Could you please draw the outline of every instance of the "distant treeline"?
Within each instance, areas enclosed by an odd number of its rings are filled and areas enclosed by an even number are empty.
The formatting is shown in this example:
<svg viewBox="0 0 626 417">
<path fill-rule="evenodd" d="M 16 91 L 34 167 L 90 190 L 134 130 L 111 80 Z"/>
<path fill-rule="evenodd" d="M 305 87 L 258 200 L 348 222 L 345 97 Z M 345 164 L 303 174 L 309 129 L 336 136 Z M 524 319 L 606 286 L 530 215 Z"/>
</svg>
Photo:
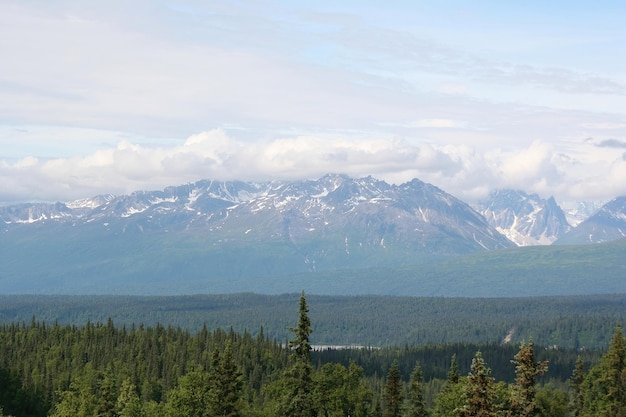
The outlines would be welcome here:
<svg viewBox="0 0 626 417">
<path fill-rule="evenodd" d="M 514 346 L 532 337 L 537 346 L 564 349 L 606 349 L 616 324 L 626 325 L 626 295 L 507 298 L 469 298 L 370 296 L 325 296 L 308 295 L 311 306 L 310 316 L 315 324 L 315 330 L 311 336 L 312 343 L 321 345 L 410 346 L 462 343 L 479 344 L 500 344 L 506 339 Z M 240 333 L 247 332 L 255 336 L 261 327 L 268 338 L 283 342 L 290 336 L 289 330 L 298 294 L 264 295 L 243 293 L 226 295 L 203 295 L 156 297 L 126 296 L 39 296 L 22 295 L 0 296 L 0 323 L 21 322 L 30 323 L 32 316 L 48 324 L 77 324 L 106 322 L 109 317 L 118 325 L 137 323 L 179 327 L 194 334 L 204 327 L 230 329 Z"/>
</svg>

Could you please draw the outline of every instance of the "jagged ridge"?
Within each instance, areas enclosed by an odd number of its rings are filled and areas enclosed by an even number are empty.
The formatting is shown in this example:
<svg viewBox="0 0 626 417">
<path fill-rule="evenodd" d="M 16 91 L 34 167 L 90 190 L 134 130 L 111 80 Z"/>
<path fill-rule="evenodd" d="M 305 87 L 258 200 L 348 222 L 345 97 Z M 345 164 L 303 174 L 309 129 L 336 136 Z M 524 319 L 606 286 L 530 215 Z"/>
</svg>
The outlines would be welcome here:
<svg viewBox="0 0 626 417">
<path fill-rule="evenodd" d="M 488 199 L 479 204 L 478 209 L 491 225 L 519 246 L 540 245 L 547 245 L 551 244 L 570 230 L 570 226 L 563 211 L 557 204 L 553 197 L 546 200 L 535 194 L 530 195 L 518 190 L 498 190 L 490 195 Z"/>
</svg>

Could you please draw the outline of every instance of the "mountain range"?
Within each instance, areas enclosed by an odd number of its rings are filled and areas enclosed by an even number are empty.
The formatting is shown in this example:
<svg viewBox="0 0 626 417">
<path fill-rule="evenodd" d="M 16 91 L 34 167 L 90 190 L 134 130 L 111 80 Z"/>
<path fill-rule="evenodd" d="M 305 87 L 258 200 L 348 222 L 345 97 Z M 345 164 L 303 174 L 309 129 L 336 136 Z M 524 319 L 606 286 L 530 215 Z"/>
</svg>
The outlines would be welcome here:
<svg viewBox="0 0 626 417">
<path fill-rule="evenodd" d="M 267 277 L 376 268 L 394 268 L 432 264 L 463 255 L 531 245 L 594 243 L 618 239 L 626 232 L 626 198 L 618 198 L 575 227 L 570 226 L 563 211 L 552 197 L 546 200 L 520 191 L 504 190 L 495 193 L 474 208 L 437 187 L 416 179 L 400 185 L 393 185 L 369 177 L 357 179 L 342 175 L 327 175 L 317 180 L 252 182 L 205 180 L 157 191 L 139 191 L 123 196 L 104 195 L 68 202 L 25 204 L 0 207 L 1 234 L 0 247 L 0 292 L 103 292 L 110 284 L 110 292 L 161 293 L 179 278 L 185 291 L 214 286 L 215 290 L 229 292 L 248 289 L 247 283 Z"/>
</svg>

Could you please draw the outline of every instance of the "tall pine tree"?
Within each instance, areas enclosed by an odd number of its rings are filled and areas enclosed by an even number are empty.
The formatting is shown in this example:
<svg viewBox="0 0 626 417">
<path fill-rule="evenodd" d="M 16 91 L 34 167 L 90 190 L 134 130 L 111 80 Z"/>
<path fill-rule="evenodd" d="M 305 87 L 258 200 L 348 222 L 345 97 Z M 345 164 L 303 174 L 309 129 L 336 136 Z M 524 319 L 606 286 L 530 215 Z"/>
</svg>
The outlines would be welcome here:
<svg viewBox="0 0 626 417">
<path fill-rule="evenodd" d="M 216 364 L 217 368 L 214 374 L 215 378 L 212 384 L 212 394 L 211 396 L 212 410 L 215 416 L 226 417 L 238 417 L 241 415 L 240 410 L 240 398 L 243 382 L 241 378 L 241 374 L 238 370 L 233 358 L 232 349 L 232 341 L 229 337 L 225 343 L 224 351 Z"/>
<path fill-rule="evenodd" d="M 583 385 L 585 376 L 582 356 L 578 355 L 572 375 L 569 381 L 570 393 L 569 411 L 572 417 L 579 417 L 582 413 L 584 401 L 584 394 Z"/>
<path fill-rule="evenodd" d="M 403 399 L 403 387 L 398 362 L 394 361 L 388 372 L 384 395 L 384 410 L 383 417 L 398 417 L 400 416 Z"/>
<path fill-rule="evenodd" d="M 591 369 L 585 380 L 585 396 L 582 416 L 614 417 L 618 416 L 622 417 L 626 416 L 626 353 L 625 342 L 621 327 L 618 326 L 612 339 L 607 353 L 603 356 L 598 364 Z"/>
<path fill-rule="evenodd" d="M 409 404 L 407 412 L 407 417 L 427 417 L 428 415 L 425 404 L 422 382 L 422 372 L 419 363 L 416 363 L 409 382 Z"/>
<path fill-rule="evenodd" d="M 308 314 L 309 312 L 304 291 L 302 291 L 299 301 L 299 318 L 297 327 L 291 329 L 296 337 L 288 343 L 291 350 L 290 361 L 290 365 L 286 370 L 284 376 L 284 394 L 280 402 L 278 410 L 278 416 L 301 417 L 315 417 L 317 413 L 315 401 L 315 397 L 313 377 L 313 367 L 311 363 L 311 347 L 309 337 L 312 332 L 311 322 Z"/>
<path fill-rule="evenodd" d="M 515 383 L 512 388 L 511 405 L 515 416 L 524 417 L 531 417 L 537 415 L 536 392 L 536 377 L 545 373 L 548 367 L 547 362 L 535 362 L 534 346 L 532 338 L 528 344 L 522 342 L 519 350 L 512 362 L 515 366 L 515 375 L 516 373 Z"/>
<path fill-rule="evenodd" d="M 456 354 L 453 354 L 451 360 L 451 365 L 447 375 L 447 379 L 438 395 L 435 398 L 435 403 L 432 412 L 433 416 L 438 417 L 449 417 L 455 415 L 455 410 L 460 409 L 463 407 L 465 399 L 463 389 L 465 384 L 461 382 L 459 374 Z"/>
<path fill-rule="evenodd" d="M 465 388 L 465 405 L 461 408 L 456 410 L 459 415 L 463 417 L 495 417 L 497 414 L 495 403 L 495 394 L 494 378 L 490 376 L 491 370 L 487 366 L 479 350 L 472 361 L 471 368 Z"/>
</svg>

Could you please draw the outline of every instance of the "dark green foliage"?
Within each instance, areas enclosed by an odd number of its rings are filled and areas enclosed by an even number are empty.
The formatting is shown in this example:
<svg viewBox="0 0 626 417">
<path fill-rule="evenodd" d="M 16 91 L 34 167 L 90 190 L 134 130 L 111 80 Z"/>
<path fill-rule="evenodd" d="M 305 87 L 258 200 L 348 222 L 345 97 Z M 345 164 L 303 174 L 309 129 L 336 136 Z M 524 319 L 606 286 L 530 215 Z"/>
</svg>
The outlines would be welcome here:
<svg viewBox="0 0 626 417">
<path fill-rule="evenodd" d="M 501 343 L 507 334 L 511 334 L 511 344 L 516 346 L 523 340 L 533 339 L 538 347 L 555 346 L 561 349 L 606 349 L 616 322 L 626 326 L 626 295 L 613 295 L 574 297 L 510 298 L 426 298 L 375 296 L 338 297 L 307 295 L 307 300 L 316 307 L 310 316 L 315 325 L 315 332 L 311 341 L 315 344 L 385 346 L 467 343 L 480 344 Z M 231 328 L 240 333 L 255 332 L 263 326 L 265 337 L 283 341 L 292 337 L 288 327 L 293 325 L 293 306 L 297 304 L 299 294 L 276 295 L 235 294 L 231 295 L 202 295 L 171 297 L 87 296 L 0 296 L 0 323 L 29 322 L 33 316 L 50 323 L 83 325 L 87 322 L 106 322 L 109 317 L 118 325 L 140 323 L 150 326 L 161 325 L 179 327 L 193 333 L 200 331 L 205 324 L 208 328 Z"/>
<path fill-rule="evenodd" d="M 319 407 L 320 414 L 324 416 L 341 416 L 364 417 L 369 416 L 372 408 L 373 391 L 363 382 L 363 370 L 352 361 L 347 368 L 340 364 L 327 363 L 322 366 L 316 374 L 315 385 L 315 394 L 316 402 Z"/>
<path fill-rule="evenodd" d="M 535 407 L 537 416 L 546 417 L 568 417 L 568 403 L 567 392 L 550 386 L 546 386 L 538 389 L 536 395 Z"/>
<path fill-rule="evenodd" d="M 397 348 L 393 347 L 377 349 L 373 348 L 359 349 L 328 349 L 313 352 L 314 363 L 340 363 L 347 367 L 351 359 L 364 369 L 366 375 L 385 375 L 393 362 L 397 361 L 400 368 L 403 380 L 408 381 L 411 372 L 416 362 L 420 363 L 424 380 L 429 381 L 433 379 L 446 380 L 449 376 L 455 378 L 448 374 L 451 370 L 450 357 L 455 356 L 456 370 L 452 375 L 465 374 L 469 372 L 472 360 L 477 350 L 481 351 L 484 357 L 492 367 L 492 376 L 497 379 L 509 383 L 513 383 L 515 378 L 515 368 L 510 363 L 518 351 L 518 347 L 511 345 L 490 344 L 484 345 L 456 343 L 458 344 L 431 345 Z M 600 357 L 601 351 L 582 351 L 561 349 L 543 348 L 536 351 L 538 360 L 550 362 L 550 372 L 544 376 L 537 378 L 540 383 L 553 379 L 563 382 L 567 381 L 570 377 L 578 356 L 582 357 L 586 367 Z"/>
<path fill-rule="evenodd" d="M 441 390 L 436 397 L 432 416 L 439 417 L 451 416 L 455 414 L 455 410 L 459 409 L 464 405 L 465 401 L 464 384 L 460 384 L 460 379 L 456 354 L 453 354 L 451 359 L 450 368 L 447 374 L 447 378 Z"/>
<path fill-rule="evenodd" d="M 427 417 L 426 407 L 425 402 L 422 383 L 423 383 L 422 376 L 422 372 L 419 363 L 416 363 L 409 382 L 409 394 L 407 412 L 404 414 L 408 417 Z"/>
<path fill-rule="evenodd" d="M 459 374 L 457 360 L 456 354 L 453 354 L 451 360 L 451 364 L 450 369 L 447 375 L 447 383 L 450 384 L 457 384 L 459 381 Z"/>
<path fill-rule="evenodd" d="M 0 326 L 0 370 L 13 377 L 0 380 L 0 404 L 7 414 L 23 416 L 45 416 L 49 407 L 55 416 L 105 415 L 148 416 L 169 400 L 168 410 L 172 412 L 198 400 L 211 411 L 219 406 L 228 411 L 226 415 L 233 415 L 231 405 L 240 406 L 239 398 L 244 390 L 252 401 L 258 396 L 265 380 L 273 380 L 284 367 L 287 359 L 286 350 L 278 344 L 260 335 L 228 333 L 220 329 L 210 332 L 205 328 L 193 336 L 186 331 L 164 326 L 116 328 L 110 320 L 107 324 L 88 324 L 82 327 L 53 325 L 49 326 L 33 321 L 29 326 L 14 324 Z M 213 352 L 217 354 L 219 366 L 214 377 L 201 369 L 212 370 Z M 220 392 L 219 397 L 205 396 L 197 390 L 204 384 L 212 392 Z M 180 399 L 180 407 L 173 406 L 176 398 Z M 189 393 L 192 399 L 184 398 Z M 141 411 L 137 405 L 139 399 Z"/>
<path fill-rule="evenodd" d="M 460 410 L 465 406 L 466 398 L 465 386 L 467 385 L 466 377 L 461 377 L 457 383 L 449 384 L 444 385 L 444 389 L 439 392 L 435 399 L 435 402 L 432 413 L 433 417 L 450 417 L 458 415 L 456 410 Z"/>
<path fill-rule="evenodd" d="M 578 417 L 582 414 L 584 402 L 584 396 L 585 394 L 583 385 L 585 376 L 584 369 L 584 365 L 582 357 L 578 356 L 572 375 L 569 381 L 570 393 L 569 409 L 571 413 L 572 417 Z"/>
<path fill-rule="evenodd" d="M 299 417 L 315 417 L 317 413 L 317 407 L 314 394 L 313 367 L 311 363 L 311 346 L 309 340 L 309 336 L 312 331 L 306 299 L 303 290 L 299 302 L 299 318 L 297 328 L 292 328 L 295 338 L 289 341 L 289 346 L 291 350 L 289 367 L 284 371 L 282 390 L 282 395 L 279 402 L 278 414 L 282 416 Z"/>
<path fill-rule="evenodd" d="M 621 327 L 617 326 L 614 335 L 608 350 L 603 356 L 598 364 L 591 368 L 583 383 L 584 387 L 584 398 L 582 416 L 588 417 L 595 416 L 601 417 L 618 416 L 626 416 L 626 349 L 624 337 L 622 333 Z"/>
<path fill-rule="evenodd" d="M 515 382 L 512 388 L 511 399 L 511 407 L 515 416 L 524 417 L 529 417 L 536 416 L 538 411 L 536 401 L 536 389 L 537 377 L 546 373 L 548 369 L 547 361 L 537 362 L 535 359 L 534 345 L 532 340 L 527 344 L 522 341 L 519 351 L 512 362 L 515 366 Z"/>
<path fill-rule="evenodd" d="M 491 370 L 486 364 L 480 351 L 477 351 L 472 362 L 471 370 L 466 380 L 464 393 L 465 403 L 461 408 L 455 410 L 461 417 L 495 417 L 497 414 L 495 380 L 491 375 Z"/>
<path fill-rule="evenodd" d="M 119 417 L 144 417 L 143 405 L 141 400 L 138 395 L 136 387 L 128 377 L 122 383 L 116 405 L 116 411 Z"/>
<path fill-rule="evenodd" d="M 569 393 L 572 416 L 626 416 L 626 344 L 619 325 L 606 353 L 536 348 L 533 343 L 522 343 L 517 351 L 512 345 L 489 344 L 480 346 L 465 344 L 313 351 L 310 339 L 312 328 L 307 301 L 302 293 L 300 298 L 298 323 L 288 347 L 266 337 L 263 328 L 255 334 L 203 327 L 193 334 L 176 327 L 134 325 L 118 327 L 109 319 L 104 324 L 88 322 L 82 326 L 48 325 L 32 319 L 29 323 L 0 325 L 0 407 L 5 415 L 33 417 L 98 416 L 124 417 L 179 416 L 219 416 L 242 417 L 297 416 L 317 417 L 422 416 L 517 416 L 566 417 Z M 550 360 L 550 371 L 543 375 L 546 360 Z M 484 358 L 494 367 L 489 369 Z"/>
<path fill-rule="evenodd" d="M 211 394 L 211 409 L 214 416 L 227 417 L 239 417 L 242 406 L 240 402 L 240 397 L 243 384 L 240 373 L 234 360 L 232 350 L 232 341 L 228 339 L 220 359 L 213 373 L 214 378 L 211 385 L 212 390 Z"/>
<path fill-rule="evenodd" d="M 38 390 L 33 387 L 25 387 L 22 382 L 19 374 L 16 369 L 9 370 L 10 368 L 6 366 L 0 366 L 0 408 L 5 416 L 16 415 L 27 417 L 45 416 L 46 404 L 44 399 Z M 4 339 L 0 336 L 0 342 Z"/>
<path fill-rule="evenodd" d="M 399 417 L 401 412 L 403 397 L 403 386 L 398 363 L 394 362 L 388 372 L 384 392 L 384 408 L 383 417 Z"/>
<path fill-rule="evenodd" d="M 211 387 L 212 381 L 208 373 L 201 371 L 192 371 L 180 378 L 178 385 L 169 392 L 165 409 L 167 417 L 213 417 Z"/>
</svg>

